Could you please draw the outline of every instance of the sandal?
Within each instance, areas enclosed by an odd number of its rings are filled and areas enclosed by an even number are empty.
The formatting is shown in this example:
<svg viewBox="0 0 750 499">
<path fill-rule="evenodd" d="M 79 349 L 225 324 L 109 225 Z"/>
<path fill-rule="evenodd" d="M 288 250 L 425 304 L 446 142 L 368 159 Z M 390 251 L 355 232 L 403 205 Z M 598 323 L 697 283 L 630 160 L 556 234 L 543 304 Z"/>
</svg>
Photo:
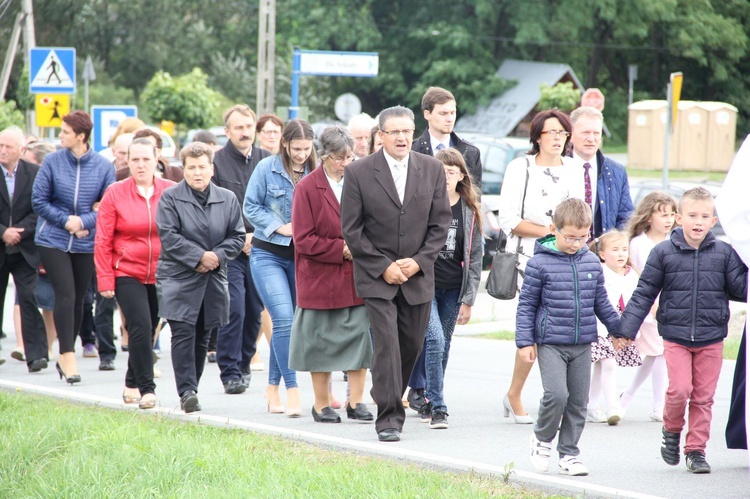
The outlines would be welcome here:
<svg viewBox="0 0 750 499">
<path fill-rule="evenodd" d="M 139 409 L 153 409 L 156 405 L 157 398 L 156 398 L 155 394 L 151 393 L 147 393 L 147 394 L 143 396 L 139 404 Z"/>
</svg>

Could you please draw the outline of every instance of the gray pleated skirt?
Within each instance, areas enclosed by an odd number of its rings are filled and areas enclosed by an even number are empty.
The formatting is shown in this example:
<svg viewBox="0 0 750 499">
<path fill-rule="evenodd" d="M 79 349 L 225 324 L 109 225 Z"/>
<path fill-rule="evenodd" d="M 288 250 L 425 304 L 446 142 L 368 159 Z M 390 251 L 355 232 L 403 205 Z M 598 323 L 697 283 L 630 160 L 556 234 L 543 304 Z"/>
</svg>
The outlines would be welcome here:
<svg viewBox="0 0 750 499">
<path fill-rule="evenodd" d="M 364 305 L 347 308 L 328 310 L 318 310 L 297 308 L 294 315 L 290 341 L 289 368 L 296 371 L 319 372 L 327 372 L 356 370 L 370 367 L 373 351 L 369 320 Z"/>
</svg>

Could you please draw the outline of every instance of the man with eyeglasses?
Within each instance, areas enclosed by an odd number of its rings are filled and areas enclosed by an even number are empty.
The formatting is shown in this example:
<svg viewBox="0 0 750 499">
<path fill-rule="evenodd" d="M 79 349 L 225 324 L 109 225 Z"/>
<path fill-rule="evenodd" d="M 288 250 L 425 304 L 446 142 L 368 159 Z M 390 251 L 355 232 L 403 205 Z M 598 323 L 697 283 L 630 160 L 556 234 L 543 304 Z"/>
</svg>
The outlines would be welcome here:
<svg viewBox="0 0 750 499">
<path fill-rule="evenodd" d="M 430 87 L 423 96 L 421 103 L 423 114 L 428 126 L 424 131 L 420 138 L 413 142 L 412 150 L 432 156 L 438 151 L 450 147 L 457 149 L 462 155 L 476 187 L 481 190 L 482 168 L 480 153 L 478 148 L 460 138 L 453 130 L 456 120 L 457 103 L 454 95 L 448 90 L 438 87 Z"/>
<path fill-rule="evenodd" d="M 243 216 L 246 233 L 246 240 L 243 250 L 237 258 L 228 262 L 228 274 L 230 306 L 230 319 L 228 324 L 219 328 L 216 343 L 216 360 L 220 370 L 220 375 L 226 394 L 241 394 L 249 387 L 251 373 L 250 362 L 256 351 L 256 342 L 260 327 L 260 316 L 263 305 L 254 284 L 249 265 L 250 244 L 253 236 L 254 227 Z M 250 107 L 238 104 L 225 111 L 223 119 L 228 142 L 223 148 L 217 151 L 214 157 L 214 183 L 233 192 L 242 206 L 249 179 L 260 159 L 270 156 L 269 152 L 254 146 L 256 115 Z"/>
<path fill-rule="evenodd" d="M 378 407 L 376 430 L 380 441 L 399 441 L 405 418 L 405 410 L 401 397 L 423 344 L 434 291 L 434 263 L 446 239 L 451 216 L 443 165 L 433 158 L 411 151 L 414 129 L 414 115 L 408 108 L 396 106 L 382 111 L 379 116 L 379 133 L 383 145 L 380 151 L 346 167 L 341 206 L 343 235 L 353 257 L 356 293 L 364 299 L 373 332 L 372 395 Z"/>
<path fill-rule="evenodd" d="M 634 209 L 630 193 L 627 173 L 624 166 L 610 158 L 605 157 L 600 150 L 604 117 L 600 111 L 592 107 L 581 107 L 571 112 L 570 117 L 573 127 L 571 139 L 573 146 L 572 155 L 580 163 L 586 196 L 585 202 L 591 206 L 594 216 L 592 228 L 593 237 L 598 237 L 609 230 L 624 228 Z"/>
</svg>

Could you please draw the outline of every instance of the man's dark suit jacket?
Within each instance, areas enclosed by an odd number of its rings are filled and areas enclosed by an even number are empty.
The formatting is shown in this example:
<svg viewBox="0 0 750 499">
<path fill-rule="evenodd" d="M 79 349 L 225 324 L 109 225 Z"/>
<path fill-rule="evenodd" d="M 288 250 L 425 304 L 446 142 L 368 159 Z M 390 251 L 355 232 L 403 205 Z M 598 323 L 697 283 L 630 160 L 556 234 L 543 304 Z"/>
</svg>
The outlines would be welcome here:
<svg viewBox="0 0 750 499">
<path fill-rule="evenodd" d="M 0 178 L 0 236 L 10 226 L 26 229 L 21 233 L 21 241 L 17 246 L 28 264 L 34 268 L 39 268 L 40 262 L 34 239 L 38 215 L 33 211 L 31 203 L 31 191 L 40 166 L 19 159 L 16 169 L 15 187 L 12 205 L 6 183 L 4 178 Z M 6 255 L 6 244 L 0 240 L 0 265 L 4 264 Z M 0 166 L 0 173 L 5 174 L 6 170 Z"/>
<path fill-rule="evenodd" d="M 393 177 L 382 150 L 346 167 L 341 206 L 343 236 L 353 256 L 355 284 L 359 296 L 363 298 L 393 299 L 400 288 L 407 302 L 413 305 L 431 301 L 434 295 L 434 262 L 445 243 L 451 216 L 443 165 L 433 158 L 416 152 L 410 152 L 403 205 L 399 200 Z M 414 258 L 421 270 L 401 286 L 388 284 L 381 276 L 391 263 L 400 258 Z"/>
</svg>

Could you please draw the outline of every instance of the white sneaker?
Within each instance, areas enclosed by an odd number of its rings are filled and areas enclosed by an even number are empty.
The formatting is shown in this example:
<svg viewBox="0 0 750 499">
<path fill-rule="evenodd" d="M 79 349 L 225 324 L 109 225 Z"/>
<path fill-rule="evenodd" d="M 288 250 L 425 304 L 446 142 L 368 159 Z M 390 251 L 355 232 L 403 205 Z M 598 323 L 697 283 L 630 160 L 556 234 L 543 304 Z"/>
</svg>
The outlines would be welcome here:
<svg viewBox="0 0 750 499">
<path fill-rule="evenodd" d="M 593 423 L 603 423 L 607 422 L 607 417 L 601 409 L 597 408 L 592 409 L 587 409 L 587 414 L 586 421 Z"/>
<path fill-rule="evenodd" d="M 662 422 L 663 420 L 663 416 L 661 411 L 652 410 L 649 414 L 649 417 L 651 421 L 658 422 Z"/>
<path fill-rule="evenodd" d="M 571 476 L 584 476 L 589 474 L 588 468 L 579 460 L 577 456 L 563 456 L 559 461 L 559 473 Z"/>
<path fill-rule="evenodd" d="M 551 442 L 543 442 L 537 439 L 534 433 L 532 433 L 530 441 L 531 445 L 531 462 L 535 470 L 541 473 L 549 471 L 551 450 Z"/>
</svg>

